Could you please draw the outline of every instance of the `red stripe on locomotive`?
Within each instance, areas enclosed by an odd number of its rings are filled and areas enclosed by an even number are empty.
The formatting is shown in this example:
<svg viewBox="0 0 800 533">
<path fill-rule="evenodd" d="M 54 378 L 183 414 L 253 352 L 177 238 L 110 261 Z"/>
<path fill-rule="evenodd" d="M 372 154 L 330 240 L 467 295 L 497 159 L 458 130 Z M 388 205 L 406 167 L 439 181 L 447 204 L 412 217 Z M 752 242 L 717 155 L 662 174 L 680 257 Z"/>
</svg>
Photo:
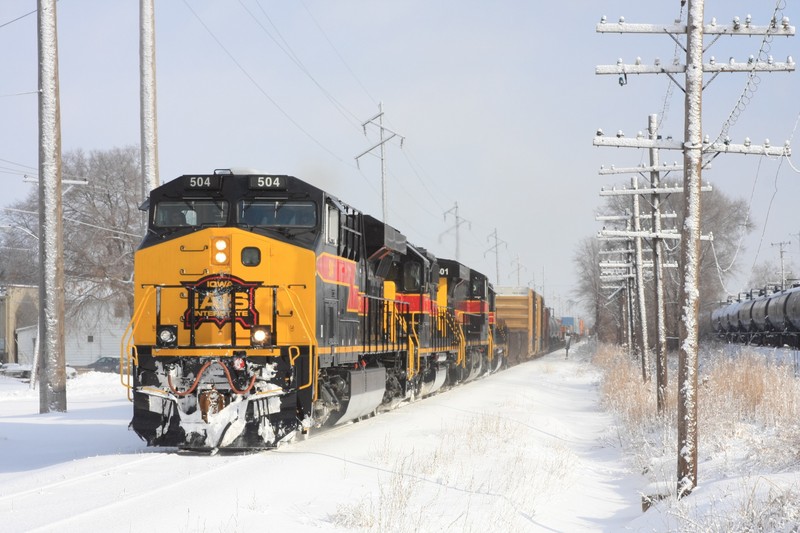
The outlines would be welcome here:
<svg viewBox="0 0 800 533">
<path fill-rule="evenodd" d="M 347 311 L 352 312 L 364 311 L 364 299 L 359 296 L 359 288 L 356 282 L 356 278 L 357 264 L 353 261 L 328 254 L 320 254 L 317 259 L 317 273 L 322 280 L 326 282 L 348 287 Z"/>
<path fill-rule="evenodd" d="M 401 310 L 413 313 L 433 314 L 435 305 L 435 302 L 431 300 L 430 296 L 426 295 L 420 295 L 416 294 L 412 295 L 408 294 L 398 294 L 396 298 L 399 301 L 409 305 L 401 306 Z"/>
</svg>

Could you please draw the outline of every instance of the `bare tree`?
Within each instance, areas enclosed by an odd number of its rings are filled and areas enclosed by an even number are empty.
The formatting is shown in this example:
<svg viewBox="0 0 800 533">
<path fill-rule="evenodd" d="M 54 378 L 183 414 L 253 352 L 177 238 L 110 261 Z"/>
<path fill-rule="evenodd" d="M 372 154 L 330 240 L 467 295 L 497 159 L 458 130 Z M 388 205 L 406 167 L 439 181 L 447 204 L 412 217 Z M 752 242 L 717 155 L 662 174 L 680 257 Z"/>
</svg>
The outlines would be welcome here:
<svg viewBox="0 0 800 533">
<path fill-rule="evenodd" d="M 88 180 L 88 184 L 67 186 L 64 190 L 64 239 L 66 300 L 67 312 L 72 316 L 86 317 L 97 314 L 98 304 L 117 316 L 129 315 L 132 311 L 132 291 L 133 254 L 143 234 L 143 222 L 137 208 L 140 201 L 141 177 L 139 150 L 135 146 L 87 153 L 80 150 L 63 154 L 63 179 Z M 3 254 L 0 258 L 0 282 L 36 284 L 38 264 L 38 252 L 36 242 L 38 232 L 37 199 L 36 191 L 32 191 L 27 199 L 1 212 L 2 225 L 8 228 L 0 236 L 2 247 L 15 249 L 14 254 Z"/>
<path fill-rule="evenodd" d="M 756 265 L 752 268 L 750 277 L 748 281 L 748 288 L 755 289 L 763 289 L 767 288 L 773 290 L 780 287 L 781 283 L 781 268 L 779 264 L 769 261 L 764 261 Z M 793 283 L 797 281 L 797 277 L 795 274 L 796 269 L 791 262 L 785 262 L 783 275 L 787 281 L 787 287 L 791 287 Z"/>
<path fill-rule="evenodd" d="M 608 310 L 601 284 L 599 266 L 600 257 L 599 253 L 600 245 L 597 239 L 593 237 L 586 237 L 580 241 L 576 247 L 573 259 L 577 275 L 576 285 L 573 291 L 578 300 L 587 311 L 591 313 L 594 318 L 594 329 L 602 340 L 617 341 L 607 338 L 615 328 L 612 326 L 617 322 L 613 310 Z"/>
<path fill-rule="evenodd" d="M 748 222 L 746 201 L 742 200 L 733 200 L 716 188 L 711 192 L 703 193 L 702 229 L 705 234 L 713 233 L 714 243 L 704 241 L 702 247 L 699 284 L 701 308 L 709 311 L 726 296 L 725 280 L 729 275 L 738 271 L 737 257 L 741 257 L 743 237 L 755 227 Z M 608 291 L 599 290 L 599 259 L 592 256 L 591 249 L 597 247 L 581 240 L 574 258 L 581 279 L 577 281 L 576 295 L 584 302 L 594 302 L 589 306 L 595 310 L 599 325 L 604 317 L 621 325 L 623 321 L 620 310 L 607 301 Z M 680 288 L 680 269 L 665 269 L 666 326 L 669 337 L 677 337 L 680 309 L 678 304 Z M 610 196 L 601 210 L 606 215 L 629 215 L 631 210 L 630 197 Z M 655 315 L 651 274 L 645 277 L 648 310 L 650 338 L 655 339 Z M 675 198 L 668 198 L 662 205 L 662 212 L 676 211 L 680 225 L 682 203 Z M 666 260 L 677 261 L 680 244 L 675 241 L 665 241 Z M 647 202 L 643 202 L 642 214 L 647 215 Z M 587 241 L 597 240 L 588 237 Z"/>
</svg>

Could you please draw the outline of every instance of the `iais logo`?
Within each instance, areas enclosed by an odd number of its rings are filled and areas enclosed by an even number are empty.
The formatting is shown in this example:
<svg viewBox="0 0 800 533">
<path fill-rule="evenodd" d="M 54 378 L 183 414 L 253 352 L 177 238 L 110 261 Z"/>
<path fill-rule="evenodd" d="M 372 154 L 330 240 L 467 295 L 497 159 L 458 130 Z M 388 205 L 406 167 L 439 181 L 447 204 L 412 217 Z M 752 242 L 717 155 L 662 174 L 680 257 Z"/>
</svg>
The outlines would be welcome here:
<svg viewBox="0 0 800 533">
<path fill-rule="evenodd" d="M 198 327 L 205 322 L 213 322 L 220 330 L 226 324 L 236 320 L 237 324 L 249 329 L 258 323 L 258 312 L 255 306 L 255 290 L 260 286 L 260 282 L 247 282 L 235 276 L 224 274 L 214 274 L 202 278 L 193 283 L 187 282 L 182 283 L 188 290 L 191 300 L 183 316 L 184 328 Z"/>
</svg>

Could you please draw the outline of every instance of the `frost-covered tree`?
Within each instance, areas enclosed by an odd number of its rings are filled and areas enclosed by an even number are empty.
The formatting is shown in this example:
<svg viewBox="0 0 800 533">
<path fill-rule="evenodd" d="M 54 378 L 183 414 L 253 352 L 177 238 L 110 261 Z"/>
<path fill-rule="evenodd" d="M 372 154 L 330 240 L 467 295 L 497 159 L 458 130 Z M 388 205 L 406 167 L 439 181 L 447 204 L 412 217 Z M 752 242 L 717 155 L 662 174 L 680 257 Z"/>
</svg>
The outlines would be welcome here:
<svg viewBox="0 0 800 533">
<path fill-rule="evenodd" d="M 780 288 L 782 280 L 781 275 L 781 267 L 779 263 L 768 261 L 763 261 L 752 268 L 750 277 L 748 281 L 748 288 L 753 289 L 763 289 L 772 290 L 777 287 Z M 796 269 L 791 261 L 786 261 L 783 266 L 783 278 L 786 287 L 790 287 L 799 280 L 797 280 Z"/>
<path fill-rule="evenodd" d="M 699 285 L 701 309 L 709 311 L 726 296 L 726 279 L 740 267 L 736 260 L 742 256 L 742 242 L 745 235 L 755 228 L 748 220 L 746 201 L 732 199 L 715 187 L 713 191 L 702 193 L 701 227 L 704 234 L 713 234 L 713 243 L 705 240 L 701 244 L 701 256 Z M 619 324 L 623 323 L 622 306 L 612 306 L 606 300 L 609 291 L 597 291 L 594 283 L 588 281 L 589 272 L 599 273 L 599 258 L 593 258 L 587 251 L 589 245 L 582 243 L 578 248 L 575 258 L 581 278 L 578 285 L 578 295 L 585 301 L 593 301 L 599 316 L 607 314 L 609 320 Z M 681 269 L 664 269 L 664 280 L 667 336 L 677 338 L 681 310 L 680 291 Z M 656 339 L 653 279 L 652 270 L 645 270 L 645 290 L 650 341 Z M 630 216 L 632 209 L 630 196 L 611 196 L 600 210 L 600 214 Z M 677 219 L 665 219 L 662 223 L 663 228 L 680 228 L 682 202 L 677 194 L 662 200 L 662 213 L 676 212 Z M 663 261 L 668 262 L 679 262 L 680 254 L 679 241 L 665 240 Z M 650 209 L 646 198 L 641 198 L 640 209 L 643 216 L 641 223 L 644 230 L 651 227 L 649 220 Z M 608 221 L 608 228 L 626 229 L 623 221 L 617 224 Z M 620 248 L 619 243 L 612 242 L 600 244 L 605 248 Z M 643 246 L 645 250 L 650 250 L 650 243 L 646 240 Z M 651 254 L 645 254 L 645 261 L 649 260 Z"/>
<path fill-rule="evenodd" d="M 593 327 L 599 338 L 606 342 L 618 342 L 617 334 L 620 317 L 617 312 L 618 308 L 608 301 L 602 287 L 598 265 L 600 260 L 600 242 L 594 237 L 586 237 L 579 242 L 575 249 L 573 260 L 577 275 L 576 286 L 573 292 L 583 306 L 594 318 Z"/>
<path fill-rule="evenodd" d="M 143 220 L 137 206 L 141 203 L 141 176 L 139 150 L 135 146 L 86 153 L 80 150 L 63 154 L 62 162 L 63 179 L 88 180 L 87 185 L 64 185 L 63 197 L 65 287 L 67 312 L 72 317 L 95 314 L 99 303 L 117 317 L 131 314 L 133 254 L 143 234 Z M 38 280 L 38 224 L 37 199 L 38 191 L 33 189 L 27 199 L 2 211 L 2 226 L 9 226 L 0 236 L 1 246 L 14 252 L 0 255 L 0 283 L 36 284 Z"/>
</svg>

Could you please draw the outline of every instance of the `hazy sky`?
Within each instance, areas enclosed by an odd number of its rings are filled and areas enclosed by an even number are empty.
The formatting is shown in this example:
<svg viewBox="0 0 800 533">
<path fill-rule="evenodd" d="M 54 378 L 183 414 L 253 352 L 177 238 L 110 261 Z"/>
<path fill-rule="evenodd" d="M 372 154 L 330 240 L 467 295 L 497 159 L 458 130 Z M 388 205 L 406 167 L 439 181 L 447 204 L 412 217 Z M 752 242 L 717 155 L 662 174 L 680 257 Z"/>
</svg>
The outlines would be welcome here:
<svg viewBox="0 0 800 533">
<path fill-rule="evenodd" d="M 635 60 L 672 62 L 676 44 L 666 35 L 608 35 L 594 32 L 601 15 L 630 22 L 671 23 L 682 14 L 679 2 L 624 1 L 314 0 L 283 2 L 263 0 L 155 0 L 160 177 L 163 182 L 185 173 L 210 172 L 217 168 L 248 167 L 295 175 L 328 190 L 363 211 L 381 216 L 379 159 L 365 156 L 357 168 L 354 157 L 378 141 L 376 128 L 363 133 L 360 124 L 375 115 L 383 102 L 387 127 L 405 136 L 403 147 L 393 141 L 387 148 L 389 223 L 438 256 L 455 258 L 454 218 L 443 214 L 459 203 L 461 260 L 497 281 L 493 231 L 504 242 L 499 249 L 499 284 L 534 284 L 562 314 L 579 313 L 568 305 L 574 283 L 573 258 L 577 242 L 602 227 L 595 219 L 601 185 L 630 183 L 630 176 L 598 176 L 600 165 L 635 166 L 648 160 L 645 151 L 592 147 L 595 130 L 633 134 L 646 129 L 648 114 L 664 112 L 662 134 L 683 137 L 683 93 L 663 75 L 631 76 L 622 88 L 615 76 L 595 76 L 595 65 Z M 94 150 L 139 144 L 138 1 L 61 0 L 57 5 L 63 150 Z M 0 10 L 0 178 L 4 192 L 0 206 L 22 199 L 34 185 L 23 183 L 22 174 L 35 175 L 37 164 L 37 47 L 35 14 L 9 22 L 37 8 L 35 0 L 3 0 Z M 740 290 L 755 260 L 778 260 L 778 249 L 769 243 L 792 240 L 788 258 L 798 263 L 800 222 L 795 215 L 800 186 L 795 162 L 729 154 L 718 158 L 703 177 L 730 196 L 751 201 L 751 220 L 759 226 L 737 258 L 743 275 L 725 279 L 728 290 Z M 734 141 L 781 143 L 793 136 L 800 110 L 798 73 L 765 73 L 730 133 Z M 704 90 L 704 132 L 715 138 L 745 88 L 746 74 L 721 74 Z M 752 14 L 754 24 L 767 24 L 776 2 L 706 1 L 706 18 L 725 22 Z M 705 54 L 724 61 L 757 55 L 762 42 L 758 37 L 731 37 L 719 39 Z M 768 51 L 778 61 L 800 57 L 800 40 L 776 37 Z M 793 24 L 800 20 L 796 4 L 781 0 Z M 662 153 L 662 161 L 681 161 L 681 153 Z"/>
</svg>

